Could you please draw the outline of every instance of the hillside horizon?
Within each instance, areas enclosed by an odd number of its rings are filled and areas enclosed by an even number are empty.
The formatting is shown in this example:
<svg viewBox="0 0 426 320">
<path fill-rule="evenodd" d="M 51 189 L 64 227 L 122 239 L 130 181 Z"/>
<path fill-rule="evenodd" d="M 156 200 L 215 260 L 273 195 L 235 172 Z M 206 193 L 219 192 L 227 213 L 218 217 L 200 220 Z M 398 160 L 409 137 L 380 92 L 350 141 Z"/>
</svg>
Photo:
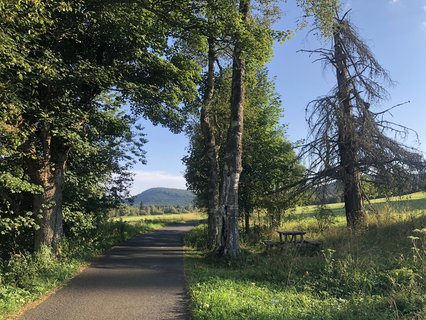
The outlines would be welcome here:
<svg viewBox="0 0 426 320">
<path fill-rule="evenodd" d="M 181 206 L 192 205 L 194 200 L 195 196 L 192 192 L 184 189 L 173 188 L 159 187 L 155 187 L 146 190 L 132 197 L 134 206 L 138 206 L 141 202 L 145 205 L 166 205 Z"/>
</svg>

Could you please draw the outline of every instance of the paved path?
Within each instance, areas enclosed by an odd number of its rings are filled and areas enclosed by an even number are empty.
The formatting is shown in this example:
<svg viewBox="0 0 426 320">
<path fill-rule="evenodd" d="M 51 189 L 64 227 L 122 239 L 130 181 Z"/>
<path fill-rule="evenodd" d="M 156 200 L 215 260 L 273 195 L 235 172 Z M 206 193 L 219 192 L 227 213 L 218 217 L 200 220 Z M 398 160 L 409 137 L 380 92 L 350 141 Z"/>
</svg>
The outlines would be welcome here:
<svg viewBox="0 0 426 320">
<path fill-rule="evenodd" d="M 130 320 L 134 319 L 143 320 L 184 320 L 189 319 L 183 264 L 183 249 L 182 244 L 183 234 L 192 228 L 195 224 L 180 224 L 163 228 L 147 234 L 139 235 L 119 246 L 115 247 L 106 255 L 98 258 L 90 266 L 61 289 L 35 308 L 28 311 L 21 316 L 22 320 L 110 320 Z"/>
</svg>

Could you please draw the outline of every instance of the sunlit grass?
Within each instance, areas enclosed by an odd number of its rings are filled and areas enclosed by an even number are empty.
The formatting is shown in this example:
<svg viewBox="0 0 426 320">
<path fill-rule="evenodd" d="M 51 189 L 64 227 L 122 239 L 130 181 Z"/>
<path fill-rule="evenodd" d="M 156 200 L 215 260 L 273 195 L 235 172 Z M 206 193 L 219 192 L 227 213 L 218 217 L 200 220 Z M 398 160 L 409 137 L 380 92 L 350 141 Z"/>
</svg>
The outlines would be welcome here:
<svg viewBox="0 0 426 320">
<path fill-rule="evenodd" d="M 148 222 L 161 224 L 176 223 L 180 223 L 197 220 L 205 219 L 206 216 L 199 212 L 189 212 L 191 213 L 171 214 L 154 215 L 132 216 L 114 217 L 113 220 L 118 221 L 122 220 L 122 221 L 130 223 L 143 222 Z"/>
<path fill-rule="evenodd" d="M 370 200 L 371 204 L 374 204 L 377 210 L 378 210 L 387 204 L 394 207 L 399 208 L 404 208 L 408 210 L 426 209 L 426 192 L 416 192 L 418 193 L 408 194 L 408 195 L 374 199 Z M 296 214 L 306 214 L 313 213 L 318 206 L 312 205 L 307 206 L 299 206 L 290 211 Z M 333 210 L 337 213 L 344 214 L 344 202 L 337 202 L 339 203 L 326 204 L 325 207 Z M 370 206 L 368 202 L 366 202 L 367 209 Z"/>
<path fill-rule="evenodd" d="M 262 241 L 242 243 L 243 255 L 235 260 L 218 259 L 204 251 L 190 250 L 186 258 L 186 270 L 191 294 L 193 320 L 275 319 L 370 319 L 374 320 L 403 319 L 421 320 L 426 318 L 426 233 L 426 193 L 418 193 L 408 196 L 373 200 L 377 211 L 370 211 L 366 227 L 352 233 L 346 226 L 343 203 L 327 205 L 336 215 L 335 223 L 324 230 L 319 230 L 317 221 L 314 216 L 315 206 L 301 207 L 285 214 L 280 228 L 301 229 L 307 232 L 306 238 L 321 240 L 323 251 L 302 251 L 295 248 L 275 249 L 266 254 Z M 204 236 L 205 227 L 199 226 L 187 238 L 187 245 L 198 245 L 197 237 Z M 252 221 L 258 225 L 268 220 L 260 214 Z M 263 234 L 263 239 L 279 236 L 273 229 L 270 234 Z"/>
</svg>

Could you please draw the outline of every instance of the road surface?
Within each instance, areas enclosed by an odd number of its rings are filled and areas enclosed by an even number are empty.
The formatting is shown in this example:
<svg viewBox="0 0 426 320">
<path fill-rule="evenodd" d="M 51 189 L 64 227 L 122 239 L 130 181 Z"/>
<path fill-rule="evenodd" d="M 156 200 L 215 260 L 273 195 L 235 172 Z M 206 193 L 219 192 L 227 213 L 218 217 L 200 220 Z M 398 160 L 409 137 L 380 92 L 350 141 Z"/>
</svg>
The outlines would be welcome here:
<svg viewBox="0 0 426 320">
<path fill-rule="evenodd" d="M 191 229 L 196 224 L 186 223 L 166 227 L 146 234 L 140 235 L 114 248 L 105 255 L 98 258 L 86 269 L 38 306 L 25 312 L 19 319 L 26 320 L 126 320 L 136 319 L 141 320 L 185 320 L 190 318 L 186 293 L 183 262 L 183 234 Z"/>
</svg>

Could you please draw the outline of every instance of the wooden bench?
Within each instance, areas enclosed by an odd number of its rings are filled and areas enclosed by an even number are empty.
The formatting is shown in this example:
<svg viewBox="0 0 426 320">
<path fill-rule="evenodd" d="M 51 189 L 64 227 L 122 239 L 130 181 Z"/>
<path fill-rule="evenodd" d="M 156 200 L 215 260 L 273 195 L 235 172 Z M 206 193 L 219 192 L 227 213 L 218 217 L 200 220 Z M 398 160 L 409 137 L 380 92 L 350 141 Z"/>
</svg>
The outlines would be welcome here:
<svg viewBox="0 0 426 320">
<path fill-rule="evenodd" d="M 280 238 L 280 242 L 289 243 L 299 243 L 304 241 L 304 236 L 306 233 L 305 231 L 291 230 L 279 230 L 277 231 L 278 233 Z"/>
<path fill-rule="evenodd" d="M 317 248 L 321 247 L 322 244 L 321 241 L 315 240 L 304 240 L 303 243 L 309 245 L 313 247 L 319 247 Z"/>
<path fill-rule="evenodd" d="M 266 248 L 266 252 L 275 247 L 279 248 L 283 248 L 287 246 L 298 247 L 302 249 L 308 249 L 308 251 L 318 251 L 321 247 L 321 242 L 316 240 L 308 240 L 303 238 L 306 232 L 302 231 L 292 230 L 277 230 L 280 237 L 280 241 L 268 240 L 263 240 Z"/>
<path fill-rule="evenodd" d="M 263 241 L 266 247 L 266 251 L 268 251 L 274 247 L 278 247 L 281 248 L 287 245 L 285 243 L 278 241 L 269 240 L 265 240 Z"/>
</svg>

